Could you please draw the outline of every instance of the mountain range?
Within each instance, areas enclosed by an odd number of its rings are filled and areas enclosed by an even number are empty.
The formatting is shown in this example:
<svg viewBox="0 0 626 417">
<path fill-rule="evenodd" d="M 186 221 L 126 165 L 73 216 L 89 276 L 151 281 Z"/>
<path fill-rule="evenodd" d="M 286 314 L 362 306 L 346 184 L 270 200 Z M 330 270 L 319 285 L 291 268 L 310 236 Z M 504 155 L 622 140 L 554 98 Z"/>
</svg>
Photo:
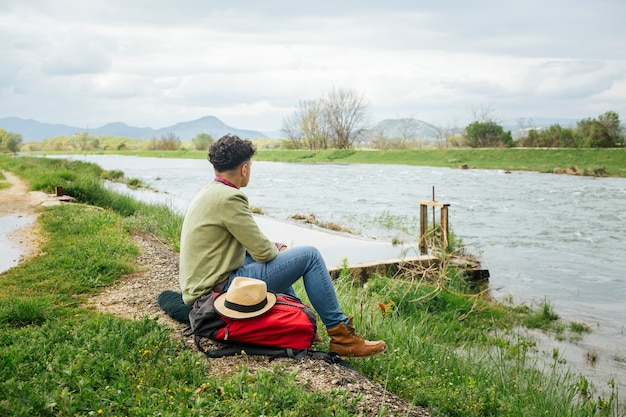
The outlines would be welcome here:
<svg viewBox="0 0 626 417">
<path fill-rule="evenodd" d="M 228 133 L 251 139 L 268 138 L 282 138 L 281 132 L 264 132 L 252 130 L 240 129 L 227 125 L 215 116 L 206 116 L 195 120 L 177 123 L 173 125 L 157 129 L 146 127 L 134 127 L 121 122 L 109 123 L 94 129 L 87 129 L 68 125 L 44 123 L 31 119 L 24 119 L 16 117 L 10 117 L 0 118 L 0 128 L 15 133 L 21 134 L 24 142 L 36 142 L 47 138 L 59 136 L 69 136 L 81 132 L 86 132 L 95 136 L 114 136 L 141 139 L 159 138 L 172 133 L 184 141 L 190 141 L 199 133 L 207 133 L 216 139 Z M 436 140 L 441 135 L 440 128 L 432 124 L 414 118 L 386 119 L 381 121 L 368 131 L 381 134 L 388 138 L 416 138 L 428 142 Z M 556 124 L 566 127 L 575 126 L 576 119 L 537 118 L 528 120 L 529 127 L 546 127 Z M 509 120 L 502 123 L 503 129 L 512 131 L 514 137 L 519 136 L 520 130 L 519 122 L 513 120 Z"/>
<path fill-rule="evenodd" d="M 206 116 L 199 119 L 185 122 L 181 122 L 174 125 L 156 129 L 148 127 L 134 127 L 121 122 L 109 123 L 94 129 L 87 129 L 68 125 L 44 123 L 35 120 L 12 117 L 0 118 L 0 128 L 15 133 L 21 134 L 24 142 L 33 142 L 56 136 L 67 136 L 82 132 L 87 132 L 91 135 L 98 136 L 116 136 L 140 139 L 160 138 L 161 136 L 173 133 L 180 139 L 184 141 L 189 141 L 199 133 L 207 133 L 216 139 L 228 133 L 251 139 L 272 137 L 259 131 L 240 129 L 227 125 L 215 116 Z"/>
</svg>

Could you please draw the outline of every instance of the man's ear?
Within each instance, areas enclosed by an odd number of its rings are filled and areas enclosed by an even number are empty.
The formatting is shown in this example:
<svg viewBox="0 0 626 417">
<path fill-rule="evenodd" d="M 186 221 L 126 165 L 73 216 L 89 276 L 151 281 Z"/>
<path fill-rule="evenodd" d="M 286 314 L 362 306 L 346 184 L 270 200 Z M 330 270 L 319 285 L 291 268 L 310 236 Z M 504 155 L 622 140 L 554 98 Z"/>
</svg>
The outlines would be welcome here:
<svg viewBox="0 0 626 417">
<path fill-rule="evenodd" d="M 240 168 L 240 174 L 244 177 L 246 176 L 248 171 L 249 167 L 247 162 L 246 162 L 242 164 Z"/>
</svg>

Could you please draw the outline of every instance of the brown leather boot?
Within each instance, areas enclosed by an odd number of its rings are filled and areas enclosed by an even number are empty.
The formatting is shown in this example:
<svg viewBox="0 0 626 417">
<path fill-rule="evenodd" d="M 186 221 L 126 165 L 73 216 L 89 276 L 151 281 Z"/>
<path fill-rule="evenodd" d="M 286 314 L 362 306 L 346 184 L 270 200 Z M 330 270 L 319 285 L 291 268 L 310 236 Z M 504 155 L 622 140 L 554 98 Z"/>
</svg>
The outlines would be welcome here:
<svg viewBox="0 0 626 417">
<path fill-rule="evenodd" d="M 330 350 L 338 354 L 342 357 L 367 357 L 385 351 L 388 345 L 383 341 L 369 341 L 364 339 L 360 334 L 356 333 L 352 323 L 352 317 L 349 317 L 349 326 L 344 322 L 339 323 L 338 325 L 327 329 L 327 332 L 330 337 Z"/>
</svg>

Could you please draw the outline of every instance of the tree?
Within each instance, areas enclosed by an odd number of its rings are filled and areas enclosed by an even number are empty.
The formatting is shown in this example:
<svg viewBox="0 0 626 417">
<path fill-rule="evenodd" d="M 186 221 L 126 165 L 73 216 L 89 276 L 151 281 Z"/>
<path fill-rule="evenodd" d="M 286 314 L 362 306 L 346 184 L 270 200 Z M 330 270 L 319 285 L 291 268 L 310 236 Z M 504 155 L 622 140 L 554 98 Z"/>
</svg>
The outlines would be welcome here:
<svg viewBox="0 0 626 417">
<path fill-rule="evenodd" d="M 406 149 L 410 147 L 423 147 L 423 141 L 419 139 L 418 134 L 418 130 L 420 126 L 420 122 L 415 118 L 411 116 L 411 117 L 402 118 L 398 120 L 397 133 L 397 138 L 399 142 L 398 147 L 402 149 Z"/>
<path fill-rule="evenodd" d="M 204 133 L 198 133 L 192 140 L 193 145 L 196 150 L 207 150 L 214 141 L 214 140 L 210 134 Z"/>
<path fill-rule="evenodd" d="M 513 139 L 510 131 L 506 131 L 498 124 L 492 121 L 475 121 L 468 125 L 465 130 L 469 146 L 474 148 L 491 147 L 509 147 L 513 146 Z"/>
<path fill-rule="evenodd" d="M 541 137 L 541 133 L 540 129 L 530 129 L 526 131 L 526 136 L 519 139 L 519 146 L 526 147 L 542 147 L 541 142 L 542 141 Z"/>
<path fill-rule="evenodd" d="M 322 106 L 320 101 L 308 100 L 310 101 L 301 101 L 298 108 L 294 113 L 283 120 L 281 131 L 291 142 L 291 148 L 296 149 L 326 149 L 328 146 L 328 140 L 329 134 L 327 125 L 326 125 Z"/>
<path fill-rule="evenodd" d="M 305 103 L 301 113 L 302 117 L 301 124 L 301 128 L 303 136 L 303 140 L 309 149 L 327 149 L 328 147 L 329 129 L 325 119 L 321 102 L 317 101 L 313 101 L 311 102 Z"/>
<path fill-rule="evenodd" d="M 459 140 L 459 136 L 461 136 L 461 129 L 457 127 L 456 122 L 452 124 L 448 123 L 446 127 L 442 127 L 434 126 L 432 127 L 436 137 L 436 141 L 435 142 L 438 148 L 446 148 L 449 146 L 457 146 L 456 142 Z"/>
<path fill-rule="evenodd" d="M 177 150 L 180 148 L 181 142 L 177 135 L 173 132 L 169 132 L 168 134 L 162 135 L 160 139 L 153 137 L 150 142 L 148 149 L 153 150 Z"/>
<path fill-rule="evenodd" d="M 573 129 L 569 128 L 563 128 L 558 124 L 550 126 L 548 129 L 528 129 L 527 136 L 519 140 L 520 146 L 529 147 L 576 147 L 575 134 Z"/>
<path fill-rule="evenodd" d="M 72 142 L 76 148 L 82 151 L 89 151 L 99 149 L 99 140 L 91 135 L 87 132 L 80 132 L 72 136 Z"/>
<path fill-rule="evenodd" d="M 369 131 L 367 134 L 369 143 L 371 148 L 383 150 L 389 149 L 391 147 L 390 140 L 385 134 L 383 127 L 378 127 Z"/>
<path fill-rule="evenodd" d="M 620 123 L 619 116 L 615 111 L 607 111 L 596 119 L 587 118 L 580 121 L 577 124 L 576 140 L 579 147 L 597 147 L 604 148 L 615 147 L 623 141 L 622 130 Z"/>
<path fill-rule="evenodd" d="M 10 132 L 4 131 L 6 130 L 0 128 L 0 152 L 8 152 L 17 153 L 20 149 L 22 141 L 22 135 L 17 133 Z"/>
<path fill-rule="evenodd" d="M 351 148 L 354 144 L 365 132 L 365 122 L 367 118 L 367 107 L 364 103 L 363 98 L 359 96 L 352 90 L 332 89 L 319 100 L 315 101 L 302 101 L 295 112 L 283 120 L 281 131 L 291 142 L 291 147 L 297 149 L 325 149 L 329 147 L 340 149 Z"/>
<path fill-rule="evenodd" d="M 365 125 L 368 109 L 362 97 L 352 90 L 336 89 L 332 89 L 322 98 L 321 102 L 324 114 L 324 118 L 331 135 L 331 141 L 337 149 L 341 149 L 352 148 L 354 143 L 365 131 Z"/>
</svg>

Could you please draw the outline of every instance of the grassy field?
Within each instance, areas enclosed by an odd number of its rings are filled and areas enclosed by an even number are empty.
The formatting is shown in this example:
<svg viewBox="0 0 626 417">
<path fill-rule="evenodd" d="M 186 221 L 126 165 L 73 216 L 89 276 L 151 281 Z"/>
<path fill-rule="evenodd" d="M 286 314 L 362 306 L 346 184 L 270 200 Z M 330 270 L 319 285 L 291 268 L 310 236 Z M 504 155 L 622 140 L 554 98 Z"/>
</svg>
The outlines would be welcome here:
<svg viewBox="0 0 626 417">
<path fill-rule="evenodd" d="M 495 148 L 475 149 L 429 149 L 380 151 L 376 150 L 327 150 L 319 151 L 297 150 L 259 150 L 254 159 L 266 161 L 309 163 L 348 163 L 371 164 L 398 164 L 458 168 L 464 165 L 469 168 L 536 171 L 541 172 L 559 172 L 575 166 L 578 175 L 590 175 L 626 177 L 626 148 L 604 149 L 598 148 L 568 149 Z M 206 151 L 178 150 L 180 151 L 108 151 L 103 153 L 124 154 L 155 157 L 168 157 L 205 159 Z"/>
<path fill-rule="evenodd" d="M 13 172 L 29 182 L 32 188 L 50 192 L 59 184 L 82 204 L 44 208 L 40 220 L 46 239 L 41 255 L 0 274 L 0 415 L 129 416 L 161 415 L 168 416 L 356 416 L 355 405 L 345 400 L 343 391 L 311 392 L 283 368 L 248 374 L 245 363 L 229 377 L 208 377 L 204 357 L 171 335 L 168 329 L 148 317 L 138 321 L 120 319 L 81 308 L 81 301 L 133 270 L 133 260 L 138 253 L 129 236 L 134 229 L 148 230 L 176 248 L 182 219 L 164 207 L 151 207 L 102 188 L 100 178 L 108 174 L 93 164 L 52 159 L 0 157 L 0 169 Z M 458 270 L 448 267 L 423 279 L 408 275 L 400 277 L 376 277 L 363 288 L 345 274 L 336 281 L 340 302 L 367 336 L 386 340 L 390 351 L 368 359 L 350 361 L 356 369 L 410 402 L 426 407 L 435 416 L 626 416 L 615 388 L 608 395 L 596 396 L 584 375 L 571 374 L 557 350 L 548 364 L 536 359 L 534 343 L 517 330 L 522 327 L 541 328 L 562 338 L 581 338 L 589 329 L 581 323 L 568 323 L 560 320 L 547 301 L 537 307 L 500 305 L 469 289 Z M 389 306 L 383 312 L 378 304 Z"/>
</svg>

